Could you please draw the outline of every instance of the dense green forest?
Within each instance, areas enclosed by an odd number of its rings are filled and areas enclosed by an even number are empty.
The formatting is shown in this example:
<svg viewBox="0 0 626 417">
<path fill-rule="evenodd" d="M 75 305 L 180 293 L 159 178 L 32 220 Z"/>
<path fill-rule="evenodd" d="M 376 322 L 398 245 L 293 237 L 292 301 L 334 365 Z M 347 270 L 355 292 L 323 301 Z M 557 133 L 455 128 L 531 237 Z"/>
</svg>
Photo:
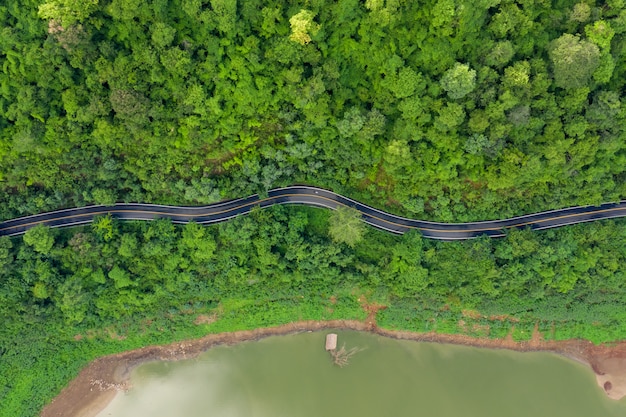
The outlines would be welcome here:
<svg viewBox="0 0 626 417">
<path fill-rule="evenodd" d="M 0 177 L 1 219 L 61 207 L 118 201 L 202 204 L 296 182 L 321 185 L 397 212 L 445 221 L 479 220 L 566 206 L 615 200 L 626 195 L 625 110 L 621 103 L 626 75 L 626 8 L 624 0 L 593 1 L 503 0 L 309 0 L 295 1 L 281 0 L 86 0 L 10 0 L 0 7 Z"/>
<path fill-rule="evenodd" d="M 626 81 L 626 0 L 5 0 L 0 7 L 0 220 L 65 207 L 128 201 L 200 205 L 299 182 L 322 186 L 387 210 L 417 218 L 457 222 L 507 217 L 548 209 L 618 200 L 626 197 L 626 107 L 622 105 Z M 348 212 L 278 206 L 218 226 L 174 226 L 169 221 L 119 223 L 103 216 L 92 226 L 67 230 L 33 229 L 21 238 L 0 238 L 0 417 L 33 416 L 87 361 L 104 354 L 221 331 L 279 324 L 300 319 L 364 318 L 359 296 L 389 307 L 378 315 L 378 325 L 419 331 L 464 332 L 481 336 L 527 338 L 536 323 L 547 338 L 582 337 L 597 342 L 626 338 L 626 221 L 606 221 L 541 232 L 513 231 L 504 239 L 448 243 L 423 240 L 419 234 L 395 236 L 354 224 Z M 213 324 L 194 324 L 200 314 L 217 318 Z"/>
</svg>

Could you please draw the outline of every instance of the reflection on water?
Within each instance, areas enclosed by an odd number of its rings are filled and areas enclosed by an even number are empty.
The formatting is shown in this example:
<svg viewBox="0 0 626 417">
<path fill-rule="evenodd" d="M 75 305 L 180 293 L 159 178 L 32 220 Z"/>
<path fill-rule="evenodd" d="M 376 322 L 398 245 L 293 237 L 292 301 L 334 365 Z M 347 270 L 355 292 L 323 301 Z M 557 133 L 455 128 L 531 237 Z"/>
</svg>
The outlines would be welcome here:
<svg viewBox="0 0 626 417">
<path fill-rule="evenodd" d="M 356 332 L 339 332 L 339 345 L 346 342 L 346 348 L 357 346 L 366 349 L 352 357 L 348 366 L 341 368 L 334 366 L 324 347 L 325 333 L 312 333 L 271 338 L 230 347 L 216 347 L 195 360 L 146 364 L 134 371 L 132 378 L 134 388 L 126 394 L 120 394 L 98 417 L 203 417 L 208 416 L 231 417 L 379 417 L 384 416 L 475 417 L 539 417 L 599 417 L 626 416 L 626 401 L 616 402 L 608 399 L 596 384 L 593 374 L 581 365 L 557 356 L 543 353 L 520 353 L 394 340 Z"/>
</svg>

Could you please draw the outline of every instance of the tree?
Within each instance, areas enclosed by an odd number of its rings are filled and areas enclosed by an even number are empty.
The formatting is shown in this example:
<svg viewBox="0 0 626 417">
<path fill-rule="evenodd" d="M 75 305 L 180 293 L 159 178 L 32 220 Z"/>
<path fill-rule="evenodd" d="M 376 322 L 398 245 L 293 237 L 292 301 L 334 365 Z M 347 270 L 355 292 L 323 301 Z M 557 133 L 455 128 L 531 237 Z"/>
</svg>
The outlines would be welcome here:
<svg viewBox="0 0 626 417">
<path fill-rule="evenodd" d="M 99 0 L 51 0 L 39 6 L 39 16 L 44 19 L 54 19 L 60 21 L 63 27 L 65 28 L 76 23 L 79 23 L 87 19 L 97 8 Z"/>
<path fill-rule="evenodd" d="M 129 273 L 125 270 L 116 265 L 109 271 L 108 276 L 114 281 L 116 289 L 124 288 L 135 284 L 131 278 Z"/>
<path fill-rule="evenodd" d="M 153 44 L 159 48 L 163 48 L 171 44 L 175 37 L 176 33 L 176 29 L 173 28 L 162 22 L 157 22 L 152 28 L 152 34 L 151 38 Z"/>
<path fill-rule="evenodd" d="M 48 255 L 54 244 L 54 238 L 49 227 L 40 224 L 28 230 L 23 236 L 23 240 L 27 245 L 32 246 L 35 251 L 44 255 Z"/>
<path fill-rule="evenodd" d="M 367 118 L 362 127 L 357 134 L 357 137 L 362 141 L 366 143 L 372 141 L 374 137 L 383 133 L 385 128 L 386 120 L 385 116 L 381 112 L 374 108 L 367 114 Z"/>
<path fill-rule="evenodd" d="M 401 242 L 390 248 L 391 250 L 389 262 L 382 271 L 394 293 L 400 297 L 415 296 L 427 287 L 430 282 L 428 278 L 428 270 L 422 267 L 423 243 L 422 238 L 419 232 L 413 230 L 402 236 Z"/>
<path fill-rule="evenodd" d="M 329 222 L 329 233 L 334 242 L 344 243 L 353 248 L 358 242 L 362 240 L 365 230 L 365 225 L 361 220 L 361 215 L 359 211 L 350 207 L 340 206 L 332 213 Z"/>
<path fill-rule="evenodd" d="M 462 64 L 457 62 L 452 68 L 446 71 L 441 79 L 440 83 L 443 89 L 447 92 L 449 97 L 454 100 L 462 98 L 474 90 L 476 81 L 476 71 L 471 69 L 468 64 Z"/>
<path fill-rule="evenodd" d="M 149 106 L 149 100 L 142 94 L 133 90 L 112 89 L 109 97 L 111 105 L 116 114 L 119 118 L 139 123 L 143 123 L 148 120 L 147 113 Z"/>
<path fill-rule="evenodd" d="M 375 11 L 379 10 L 383 7 L 384 3 L 384 0 L 366 0 L 365 3 L 365 7 L 369 10 Z"/>
<path fill-rule="evenodd" d="M 388 165 L 390 171 L 403 167 L 410 166 L 414 161 L 412 156 L 410 147 L 406 141 L 402 140 L 393 140 L 389 142 L 386 148 L 384 156 L 385 161 Z"/>
<path fill-rule="evenodd" d="M 609 22 L 601 20 L 600 20 L 588 25 L 585 28 L 585 32 L 589 40 L 599 47 L 601 54 L 600 61 L 597 68 L 593 74 L 593 77 L 596 82 L 602 84 L 609 82 L 611 78 L 616 65 L 610 52 L 611 46 L 611 42 L 615 34 Z"/>
<path fill-rule="evenodd" d="M 565 89 L 579 88 L 585 86 L 598 66 L 600 61 L 600 52 L 598 46 L 585 40 L 581 40 L 578 35 L 564 34 L 553 42 L 549 54 L 551 60 L 553 65 L 555 85 Z"/>
<path fill-rule="evenodd" d="M 205 262 L 213 258 L 217 245 L 212 235 L 208 234 L 205 227 L 194 222 L 190 222 L 183 227 L 181 239 L 178 242 L 178 247 L 180 251 L 194 262 L 198 264 Z"/>
<path fill-rule="evenodd" d="M 591 8 L 587 3 L 581 2 L 575 5 L 570 15 L 570 20 L 582 23 L 587 22 L 591 14 Z"/>
<path fill-rule="evenodd" d="M 114 223 L 110 213 L 105 216 L 98 216 L 94 218 L 92 225 L 92 230 L 105 241 L 108 241 L 112 239 L 116 232 Z"/>
<path fill-rule="evenodd" d="M 513 65 L 505 68 L 505 73 L 503 81 L 505 86 L 510 87 L 525 87 L 529 85 L 530 76 L 530 64 L 526 61 L 518 61 Z"/>
<path fill-rule="evenodd" d="M 607 53 L 601 56 L 599 65 L 593 74 L 593 78 L 596 82 L 600 84 L 604 84 L 609 82 L 613 74 L 616 65 L 614 60 L 611 54 Z"/>
<path fill-rule="evenodd" d="M 13 260 L 13 254 L 10 252 L 13 246 L 11 241 L 8 236 L 0 237 L 0 271 L 4 270 Z"/>
<path fill-rule="evenodd" d="M 382 86 L 390 90 L 396 98 L 403 98 L 411 96 L 417 91 L 418 93 L 424 89 L 425 84 L 421 73 L 416 73 L 411 67 L 402 67 L 397 74 L 394 72 L 386 76 L 381 83 Z"/>
<path fill-rule="evenodd" d="M 58 294 L 56 297 L 56 303 L 64 315 L 67 324 L 76 324 L 82 322 L 85 318 L 88 307 L 88 299 L 87 295 L 83 290 L 82 286 L 78 279 L 74 277 L 67 280 L 58 288 Z"/>
<path fill-rule="evenodd" d="M 442 107 L 439 111 L 439 115 L 435 122 L 435 126 L 438 130 L 443 131 L 447 131 L 451 130 L 462 124 L 466 116 L 464 110 L 462 106 L 456 103 L 447 103 L 445 107 Z"/>
<path fill-rule="evenodd" d="M 506 41 L 497 42 L 493 47 L 489 53 L 485 58 L 485 63 L 490 66 L 495 67 L 501 67 L 508 63 L 515 54 L 515 49 L 510 41 L 506 40 Z"/>
<path fill-rule="evenodd" d="M 316 14 L 308 10 L 303 9 L 298 13 L 291 17 L 289 21 L 291 26 L 292 34 L 290 35 L 290 39 L 303 45 L 308 44 L 311 40 L 311 34 L 315 34 L 319 30 L 320 26 L 312 21 Z"/>
<path fill-rule="evenodd" d="M 280 8 L 264 7 L 262 8 L 261 13 L 263 17 L 263 21 L 261 27 L 261 33 L 265 38 L 269 38 L 274 35 L 280 33 L 280 26 L 277 24 L 282 21 L 282 12 Z"/>
<path fill-rule="evenodd" d="M 176 47 L 165 50 L 160 57 L 161 64 L 172 74 L 182 77 L 186 76 L 192 67 L 192 63 L 188 53 L 180 48 Z M 136 95 L 137 99 L 140 100 L 140 96 Z M 127 112 L 126 114 L 132 115 L 132 113 Z"/>
<path fill-rule="evenodd" d="M 592 42 L 598 46 L 603 53 L 609 53 L 611 46 L 611 42 L 615 34 L 615 32 L 612 28 L 609 22 L 603 20 L 599 20 L 591 24 L 587 25 L 585 28 L 585 33 L 588 39 Z"/>
<path fill-rule="evenodd" d="M 233 35 L 237 19 L 237 0 L 210 0 L 211 7 L 212 7 L 218 30 L 227 35 Z"/>
<path fill-rule="evenodd" d="M 138 244 L 136 236 L 133 234 L 124 233 L 121 237 L 118 252 L 119 255 L 125 258 L 131 258 L 137 255 L 137 250 Z"/>
<path fill-rule="evenodd" d="M 342 138 L 350 137 L 360 131 L 363 127 L 366 120 L 361 111 L 357 107 L 352 107 L 345 112 L 343 119 L 337 122 L 336 126 Z"/>
</svg>

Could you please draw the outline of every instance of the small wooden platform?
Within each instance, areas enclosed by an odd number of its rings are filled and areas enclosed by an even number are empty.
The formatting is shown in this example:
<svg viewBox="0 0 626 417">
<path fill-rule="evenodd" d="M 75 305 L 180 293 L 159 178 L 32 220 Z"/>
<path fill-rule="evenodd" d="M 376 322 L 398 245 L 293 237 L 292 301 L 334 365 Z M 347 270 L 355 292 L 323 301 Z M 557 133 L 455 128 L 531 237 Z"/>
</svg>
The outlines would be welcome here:
<svg viewBox="0 0 626 417">
<path fill-rule="evenodd" d="M 337 346 L 337 334 L 331 333 L 332 334 L 327 334 L 326 339 L 325 349 L 328 351 L 333 350 L 335 350 Z"/>
</svg>

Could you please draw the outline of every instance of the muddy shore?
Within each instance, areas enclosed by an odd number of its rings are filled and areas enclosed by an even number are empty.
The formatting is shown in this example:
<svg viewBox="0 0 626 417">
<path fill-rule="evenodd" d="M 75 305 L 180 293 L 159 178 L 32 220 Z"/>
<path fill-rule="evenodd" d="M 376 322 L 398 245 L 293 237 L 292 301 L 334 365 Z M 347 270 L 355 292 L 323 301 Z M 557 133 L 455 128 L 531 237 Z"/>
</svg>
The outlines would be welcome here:
<svg viewBox="0 0 626 417">
<path fill-rule="evenodd" d="M 595 372 L 598 383 L 610 398 L 619 399 L 626 395 L 626 342 L 597 346 L 585 340 L 544 341 L 537 331 L 528 342 L 515 342 L 509 337 L 502 339 L 483 339 L 460 335 L 451 335 L 430 333 L 419 333 L 381 329 L 371 320 L 361 321 L 335 320 L 333 321 L 311 321 L 297 322 L 275 327 L 207 335 L 203 338 L 158 346 L 152 346 L 99 358 L 90 363 L 41 413 L 41 417 L 92 417 L 98 414 L 112 399 L 117 391 L 125 389 L 130 372 L 137 365 L 151 361 L 170 361 L 194 358 L 213 346 L 220 345 L 230 345 L 246 341 L 252 341 L 271 336 L 330 329 L 338 329 L 364 331 L 391 338 L 409 340 L 452 344 L 519 351 L 544 351 L 559 354 L 588 365 Z"/>
</svg>

